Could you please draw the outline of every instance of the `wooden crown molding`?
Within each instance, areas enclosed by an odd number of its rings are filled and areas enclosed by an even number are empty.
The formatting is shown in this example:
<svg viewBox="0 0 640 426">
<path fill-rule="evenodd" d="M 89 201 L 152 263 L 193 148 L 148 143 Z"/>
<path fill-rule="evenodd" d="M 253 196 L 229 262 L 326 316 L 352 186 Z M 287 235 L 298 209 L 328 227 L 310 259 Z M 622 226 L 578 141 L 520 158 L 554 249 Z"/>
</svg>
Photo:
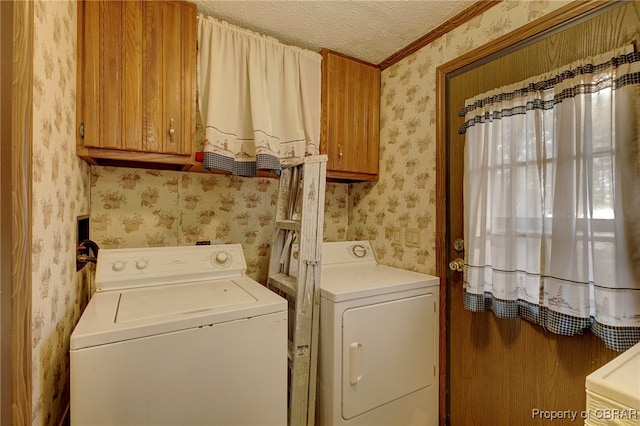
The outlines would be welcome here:
<svg viewBox="0 0 640 426">
<path fill-rule="evenodd" d="M 391 66 L 424 47 L 433 42 L 442 36 L 488 10 L 503 1 L 501 0 L 492 0 L 490 1 L 478 1 L 471 6 L 420 38 L 410 44 L 404 48 L 385 59 L 376 66 L 382 70 Z"/>
</svg>

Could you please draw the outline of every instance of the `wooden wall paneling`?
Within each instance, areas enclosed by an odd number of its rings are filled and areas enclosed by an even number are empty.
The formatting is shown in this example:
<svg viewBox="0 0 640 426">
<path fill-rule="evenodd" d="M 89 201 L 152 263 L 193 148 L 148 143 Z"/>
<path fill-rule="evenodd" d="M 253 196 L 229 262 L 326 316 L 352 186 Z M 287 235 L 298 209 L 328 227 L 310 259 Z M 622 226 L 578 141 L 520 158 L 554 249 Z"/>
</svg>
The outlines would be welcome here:
<svg viewBox="0 0 640 426">
<path fill-rule="evenodd" d="M 535 424 L 530 414 L 532 405 L 541 409 L 584 409 L 584 379 L 587 374 L 617 355 L 589 332 L 583 336 L 567 337 L 554 335 L 529 322 L 498 319 L 491 312 L 472 313 L 462 309 L 462 288 L 456 275 L 448 282 L 447 260 L 456 254 L 450 250 L 448 242 L 460 232 L 451 222 L 453 210 L 462 208 L 461 194 L 449 194 L 447 188 L 460 185 L 463 163 L 459 157 L 465 138 L 456 134 L 463 121 L 456 113 L 465 98 L 492 88 L 542 73 L 582 57 L 600 53 L 631 41 L 640 35 L 640 3 L 632 2 L 591 18 L 586 22 L 563 30 L 546 39 L 460 75 L 451 76 L 447 86 L 447 74 L 535 35 L 549 30 L 554 26 L 600 8 L 603 2 L 575 2 L 488 45 L 479 48 L 438 68 L 437 73 L 437 219 L 437 272 L 441 279 L 441 307 L 450 307 L 441 309 L 441 347 L 448 343 L 449 353 L 441 350 L 441 395 L 455 401 L 455 409 L 448 409 L 441 398 L 441 425 L 448 419 L 453 424 Z M 466 387 L 474 387 L 473 398 L 466 398 L 469 392 L 451 387 L 451 394 L 445 393 L 454 374 L 462 377 Z M 480 389 L 478 383 L 492 383 L 491 392 Z M 524 374 L 535 369 L 535 375 Z M 494 391 L 501 402 L 496 403 Z"/>
<path fill-rule="evenodd" d="M 33 126 L 32 113 L 34 11 L 33 2 L 14 1 L 13 81 L 12 94 L 13 99 L 11 124 L 13 148 L 11 153 L 12 175 L 12 242 L 11 337 L 11 378 L 12 424 L 31 424 L 31 356 L 31 284 L 31 186 L 32 130 Z"/>
</svg>

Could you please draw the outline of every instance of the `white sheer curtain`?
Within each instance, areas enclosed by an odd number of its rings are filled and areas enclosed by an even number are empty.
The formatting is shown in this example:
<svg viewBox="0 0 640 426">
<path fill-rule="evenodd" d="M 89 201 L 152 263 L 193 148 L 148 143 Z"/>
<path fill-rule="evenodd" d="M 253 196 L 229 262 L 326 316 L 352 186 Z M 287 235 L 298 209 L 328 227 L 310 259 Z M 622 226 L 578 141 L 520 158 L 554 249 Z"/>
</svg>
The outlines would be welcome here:
<svg viewBox="0 0 640 426">
<path fill-rule="evenodd" d="M 613 350 L 626 350 L 640 339 L 640 56 L 629 47 L 574 63 L 545 75 L 479 95 L 466 101 L 460 114 L 466 117 L 460 132 L 465 133 L 464 211 L 466 252 L 465 283 L 465 307 L 475 311 L 491 309 L 500 317 L 523 317 L 559 334 L 574 335 L 590 328 Z"/>
<path fill-rule="evenodd" d="M 305 155 L 313 155 L 319 152 L 321 94 L 321 54 L 282 44 L 276 40 L 199 14 L 198 19 L 198 76 L 199 105 L 206 136 L 203 166 L 208 169 L 213 168 L 229 171 L 236 175 L 253 176 L 261 169 L 279 173 L 281 167 L 299 162 Z"/>
</svg>

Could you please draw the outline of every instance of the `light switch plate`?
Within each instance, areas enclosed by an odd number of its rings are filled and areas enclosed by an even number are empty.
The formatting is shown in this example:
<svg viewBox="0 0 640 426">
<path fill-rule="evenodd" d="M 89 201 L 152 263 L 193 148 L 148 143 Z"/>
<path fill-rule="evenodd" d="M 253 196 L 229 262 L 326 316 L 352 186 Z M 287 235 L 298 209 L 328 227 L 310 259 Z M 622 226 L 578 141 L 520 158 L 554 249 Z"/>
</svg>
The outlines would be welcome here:
<svg viewBox="0 0 640 426">
<path fill-rule="evenodd" d="M 405 246 L 410 247 L 420 247 L 421 237 L 421 233 L 419 228 L 405 228 Z"/>
</svg>

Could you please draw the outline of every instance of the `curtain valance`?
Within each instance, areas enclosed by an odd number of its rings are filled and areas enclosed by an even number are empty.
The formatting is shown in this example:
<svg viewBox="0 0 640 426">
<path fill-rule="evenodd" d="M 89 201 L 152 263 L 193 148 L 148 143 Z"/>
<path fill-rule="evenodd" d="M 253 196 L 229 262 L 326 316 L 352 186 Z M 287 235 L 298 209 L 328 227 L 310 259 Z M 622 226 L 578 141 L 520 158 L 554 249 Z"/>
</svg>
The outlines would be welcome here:
<svg viewBox="0 0 640 426">
<path fill-rule="evenodd" d="M 205 130 L 204 167 L 225 170 L 237 175 L 254 176 L 259 169 L 278 173 L 285 165 L 299 162 L 303 156 L 319 153 L 321 72 L 321 55 L 304 49 L 285 45 L 270 37 L 261 35 L 203 15 L 198 15 L 199 107 Z"/>
<path fill-rule="evenodd" d="M 628 52 L 610 58 L 602 63 L 592 63 L 576 62 L 562 69 L 518 83 L 493 90 L 466 102 L 464 107 L 457 113 L 461 117 L 466 117 L 464 125 L 459 129 L 459 134 L 464 134 L 468 128 L 478 123 L 483 123 L 487 120 L 494 120 L 519 114 L 523 114 L 527 111 L 537 109 L 550 109 L 565 99 L 571 99 L 581 94 L 594 94 L 606 88 L 615 90 L 630 84 L 638 84 L 638 72 L 629 71 L 634 67 L 628 67 L 640 60 L 640 52 L 628 51 L 634 47 L 630 47 L 623 50 Z M 549 90 L 554 90 L 552 98 L 544 98 L 535 94 Z M 609 71 L 614 69 L 618 70 L 617 77 L 613 79 Z M 513 106 L 505 108 L 503 102 L 513 102 Z M 575 83 L 575 79 L 581 76 L 585 77 L 581 82 Z M 604 57 L 590 59 L 595 62 Z"/>
</svg>

